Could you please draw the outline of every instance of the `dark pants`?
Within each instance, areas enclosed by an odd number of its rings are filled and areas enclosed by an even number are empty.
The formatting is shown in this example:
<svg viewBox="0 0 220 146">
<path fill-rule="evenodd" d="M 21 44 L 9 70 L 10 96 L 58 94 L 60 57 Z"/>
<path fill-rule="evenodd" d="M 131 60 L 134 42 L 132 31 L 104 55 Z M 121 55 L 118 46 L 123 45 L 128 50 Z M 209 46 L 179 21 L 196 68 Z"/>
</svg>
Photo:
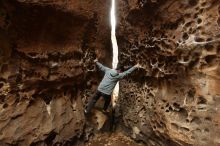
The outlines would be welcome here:
<svg viewBox="0 0 220 146">
<path fill-rule="evenodd" d="M 104 105 L 103 110 L 107 110 L 108 107 L 111 101 L 111 95 L 108 95 L 101 92 L 97 90 L 97 91 L 90 102 L 88 104 L 86 109 L 88 113 L 91 111 L 91 110 L 95 105 L 98 99 L 102 96 L 103 97 L 105 101 Z"/>
</svg>

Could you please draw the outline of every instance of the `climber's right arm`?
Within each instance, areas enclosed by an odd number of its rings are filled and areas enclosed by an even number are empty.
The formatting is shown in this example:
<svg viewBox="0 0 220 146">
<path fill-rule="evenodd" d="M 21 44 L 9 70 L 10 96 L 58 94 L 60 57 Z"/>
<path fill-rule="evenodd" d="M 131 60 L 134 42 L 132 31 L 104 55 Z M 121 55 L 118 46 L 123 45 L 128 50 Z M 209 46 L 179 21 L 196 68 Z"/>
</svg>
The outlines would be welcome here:
<svg viewBox="0 0 220 146">
<path fill-rule="evenodd" d="M 109 68 L 103 65 L 97 61 L 95 61 L 95 62 L 100 70 L 104 72 L 105 72 L 111 68 Z"/>
</svg>

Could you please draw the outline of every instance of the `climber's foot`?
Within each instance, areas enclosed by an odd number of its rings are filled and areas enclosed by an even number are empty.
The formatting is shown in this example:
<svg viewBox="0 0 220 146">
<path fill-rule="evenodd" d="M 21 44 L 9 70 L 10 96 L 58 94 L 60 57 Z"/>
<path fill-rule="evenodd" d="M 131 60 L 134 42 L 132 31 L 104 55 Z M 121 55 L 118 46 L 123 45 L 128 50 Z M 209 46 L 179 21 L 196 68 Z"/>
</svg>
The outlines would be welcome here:
<svg viewBox="0 0 220 146">
<path fill-rule="evenodd" d="M 109 110 L 104 110 L 103 108 L 102 112 L 105 114 L 109 113 Z"/>
<path fill-rule="evenodd" d="M 86 109 L 84 109 L 84 113 L 85 115 L 89 114 L 88 110 Z"/>
</svg>

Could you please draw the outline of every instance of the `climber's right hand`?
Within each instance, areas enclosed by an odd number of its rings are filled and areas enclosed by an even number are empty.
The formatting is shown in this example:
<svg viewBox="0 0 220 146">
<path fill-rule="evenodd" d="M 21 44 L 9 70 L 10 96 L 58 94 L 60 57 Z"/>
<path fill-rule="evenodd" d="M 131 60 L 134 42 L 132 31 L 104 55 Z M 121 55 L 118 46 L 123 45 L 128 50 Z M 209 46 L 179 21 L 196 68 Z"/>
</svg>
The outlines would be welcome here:
<svg viewBox="0 0 220 146">
<path fill-rule="evenodd" d="M 97 58 L 93 61 L 94 63 L 98 62 L 98 60 Z"/>
</svg>

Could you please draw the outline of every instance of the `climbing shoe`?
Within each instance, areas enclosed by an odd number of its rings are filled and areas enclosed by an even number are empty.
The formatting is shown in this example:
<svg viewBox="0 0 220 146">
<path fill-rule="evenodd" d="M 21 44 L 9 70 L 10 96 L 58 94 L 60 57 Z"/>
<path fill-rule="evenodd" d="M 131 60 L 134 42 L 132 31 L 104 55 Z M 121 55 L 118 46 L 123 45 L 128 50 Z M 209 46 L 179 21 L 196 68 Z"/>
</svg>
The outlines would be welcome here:
<svg viewBox="0 0 220 146">
<path fill-rule="evenodd" d="M 85 108 L 84 113 L 84 114 L 88 114 L 89 113 Z"/>
<path fill-rule="evenodd" d="M 109 113 L 109 110 L 103 110 L 101 111 L 105 114 Z"/>
</svg>

